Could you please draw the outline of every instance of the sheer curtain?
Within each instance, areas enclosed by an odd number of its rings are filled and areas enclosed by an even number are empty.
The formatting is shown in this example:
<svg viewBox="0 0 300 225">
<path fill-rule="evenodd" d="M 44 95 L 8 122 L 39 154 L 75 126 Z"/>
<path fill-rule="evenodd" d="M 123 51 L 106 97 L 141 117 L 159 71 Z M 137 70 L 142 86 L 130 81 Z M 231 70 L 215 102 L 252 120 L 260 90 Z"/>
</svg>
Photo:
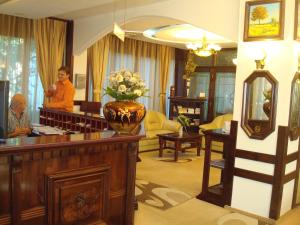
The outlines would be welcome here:
<svg viewBox="0 0 300 225">
<path fill-rule="evenodd" d="M 110 42 L 109 57 L 107 66 L 106 77 L 102 86 L 105 88 L 108 83 L 108 76 L 112 71 L 116 71 L 122 69 L 127 69 L 135 72 L 139 72 L 146 85 L 150 90 L 148 93 L 148 97 L 141 97 L 137 101 L 145 105 L 148 110 L 160 111 L 160 92 L 161 94 L 160 78 L 159 73 L 160 75 L 161 67 L 160 69 L 161 64 L 159 54 L 159 45 L 142 41 L 130 39 L 125 39 L 124 43 L 115 37 L 113 35 Z M 170 54 L 168 59 L 169 63 L 166 65 L 167 69 L 165 70 L 168 75 L 171 79 L 164 80 L 168 84 L 171 82 L 173 83 L 174 71 L 174 54 Z M 113 100 L 108 96 L 102 96 L 101 102 L 104 104 L 109 101 Z M 168 85 L 163 85 L 166 86 L 166 91 L 165 89 L 163 93 L 168 92 Z M 165 107 L 167 109 L 168 107 L 168 103 Z M 170 50 L 174 52 L 174 49 Z"/>
<path fill-rule="evenodd" d="M 27 109 L 32 121 L 38 123 L 39 113 L 38 107 L 42 106 L 43 98 L 43 90 L 37 70 L 36 54 L 35 43 L 33 37 L 33 22 L 32 20 L 0 14 L 0 80 L 10 80 L 10 86 L 9 97 L 11 98 L 14 94 L 19 93 L 23 94 L 27 99 L 28 105 Z"/>
</svg>

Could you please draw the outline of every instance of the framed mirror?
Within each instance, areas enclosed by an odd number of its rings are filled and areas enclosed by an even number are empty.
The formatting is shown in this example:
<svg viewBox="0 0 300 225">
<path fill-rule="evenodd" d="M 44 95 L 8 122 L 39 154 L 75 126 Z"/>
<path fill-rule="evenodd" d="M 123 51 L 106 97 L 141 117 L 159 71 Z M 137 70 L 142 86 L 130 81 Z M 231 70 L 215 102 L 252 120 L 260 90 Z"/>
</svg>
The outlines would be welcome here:
<svg viewBox="0 0 300 225">
<path fill-rule="evenodd" d="M 289 135 L 291 140 L 295 140 L 299 137 L 300 123 L 300 77 L 300 73 L 298 72 L 297 71 L 292 81 L 291 90 L 290 106 L 289 117 L 289 131 L 290 129 Z"/>
<path fill-rule="evenodd" d="M 257 139 L 264 139 L 275 130 L 276 111 L 277 97 L 278 82 L 272 75 L 269 71 L 265 70 L 255 70 L 244 82 L 243 98 L 243 102 L 242 121 L 241 125 L 243 129 L 250 138 Z"/>
</svg>

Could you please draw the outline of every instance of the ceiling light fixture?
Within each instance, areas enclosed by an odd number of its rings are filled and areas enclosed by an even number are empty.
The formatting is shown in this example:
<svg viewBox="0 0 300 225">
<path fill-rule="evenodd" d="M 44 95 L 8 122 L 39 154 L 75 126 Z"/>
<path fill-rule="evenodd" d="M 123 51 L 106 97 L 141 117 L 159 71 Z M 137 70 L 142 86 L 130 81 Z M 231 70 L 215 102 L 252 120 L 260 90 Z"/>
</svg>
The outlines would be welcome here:
<svg viewBox="0 0 300 225">
<path fill-rule="evenodd" d="M 209 44 L 208 45 L 207 40 L 205 35 L 203 35 L 201 43 L 190 43 L 186 45 L 187 48 L 191 50 L 192 50 L 193 53 L 201 57 L 207 57 L 211 55 L 216 54 L 219 50 L 220 52 L 221 48 L 219 45 L 213 44 Z"/>
</svg>

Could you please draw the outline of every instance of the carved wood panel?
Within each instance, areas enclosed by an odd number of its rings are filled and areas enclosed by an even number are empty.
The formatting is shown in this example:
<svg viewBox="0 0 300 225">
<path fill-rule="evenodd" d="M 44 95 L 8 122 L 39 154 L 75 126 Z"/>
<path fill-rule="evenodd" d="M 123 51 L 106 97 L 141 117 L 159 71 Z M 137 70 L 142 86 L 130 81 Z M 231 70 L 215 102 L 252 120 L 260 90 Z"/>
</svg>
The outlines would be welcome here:
<svg viewBox="0 0 300 225">
<path fill-rule="evenodd" d="M 108 218 L 109 186 L 109 180 L 110 166 L 103 166 L 99 167 L 90 167 L 77 170 L 73 170 L 46 175 L 47 196 L 48 216 L 48 225 L 67 225 L 80 224 L 84 225 L 97 223 L 98 224 L 104 223 Z"/>
</svg>

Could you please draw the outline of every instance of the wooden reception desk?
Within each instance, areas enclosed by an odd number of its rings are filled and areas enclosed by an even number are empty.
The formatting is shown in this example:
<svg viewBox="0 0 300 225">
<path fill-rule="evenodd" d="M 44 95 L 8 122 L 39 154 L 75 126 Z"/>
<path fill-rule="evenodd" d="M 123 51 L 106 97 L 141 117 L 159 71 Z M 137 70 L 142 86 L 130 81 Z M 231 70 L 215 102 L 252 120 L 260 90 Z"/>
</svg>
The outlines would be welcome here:
<svg viewBox="0 0 300 225">
<path fill-rule="evenodd" d="M 69 225 L 73 224 L 92 225 L 133 225 L 134 205 L 134 196 L 136 161 L 139 139 L 143 136 L 115 136 L 113 131 L 104 132 L 58 136 L 48 136 L 8 139 L 6 144 L 0 144 L 0 225 L 12 224 L 17 225 Z"/>
</svg>

